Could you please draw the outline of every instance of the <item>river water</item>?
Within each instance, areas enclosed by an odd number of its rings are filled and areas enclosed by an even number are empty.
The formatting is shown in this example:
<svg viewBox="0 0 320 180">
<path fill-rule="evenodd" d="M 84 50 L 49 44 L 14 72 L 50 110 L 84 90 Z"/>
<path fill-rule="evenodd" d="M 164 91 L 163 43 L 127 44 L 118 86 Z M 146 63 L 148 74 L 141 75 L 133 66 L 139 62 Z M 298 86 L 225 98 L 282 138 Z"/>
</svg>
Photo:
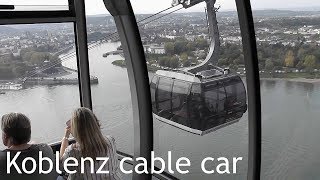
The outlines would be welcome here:
<svg viewBox="0 0 320 180">
<path fill-rule="evenodd" d="M 320 111 L 320 85 L 277 80 L 273 81 L 265 80 L 261 82 L 262 104 L 262 141 L 263 145 L 262 152 L 262 179 L 314 180 L 320 178 L 320 174 L 318 170 L 320 166 L 320 147 L 319 143 L 320 135 L 319 131 L 320 123 L 319 117 Z M 154 147 L 156 155 L 166 159 L 168 151 L 172 151 L 174 163 L 177 158 L 185 156 L 191 160 L 190 172 L 186 175 L 181 175 L 176 172 L 174 174 L 182 179 L 246 179 L 247 165 L 248 129 L 247 112 L 239 122 L 204 136 L 193 135 L 158 121 L 154 119 Z M 122 58 L 118 56 L 111 56 L 103 59 L 102 54 L 108 51 L 115 50 L 119 43 L 107 43 L 89 51 L 90 70 L 91 74 L 99 78 L 99 84 L 92 86 L 93 109 L 101 121 L 104 134 L 112 134 L 116 138 L 118 149 L 129 154 L 133 154 L 133 128 L 130 92 L 126 69 L 111 65 L 111 61 Z M 78 86 L 74 85 L 63 85 L 61 86 L 35 86 L 18 91 L 10 91 L 0 96 L 0 115 L 9 112 L 22 112 L 29 116 L 32 122 L 32 139 L 37 142 L 44 142 L 51 143 L 60 140 L 63 135 L 65 123 L 71 115 L 72 110 L 80 105 L 79 99 Z M 238 162 L 237 174 L 221 175 L 216 174 L 206 175 L 201 171 L 200 164 L 202 159 L 209 156 L 214 158 L 225 157 L 231 161 L 233 157 L 243 157 L 243 160 Z M 71 68 L 76 68 L 75 58 L 62 63 Z M 208 165 L 207 169 L 215 167 L 217 164 Z"/>
</svg>

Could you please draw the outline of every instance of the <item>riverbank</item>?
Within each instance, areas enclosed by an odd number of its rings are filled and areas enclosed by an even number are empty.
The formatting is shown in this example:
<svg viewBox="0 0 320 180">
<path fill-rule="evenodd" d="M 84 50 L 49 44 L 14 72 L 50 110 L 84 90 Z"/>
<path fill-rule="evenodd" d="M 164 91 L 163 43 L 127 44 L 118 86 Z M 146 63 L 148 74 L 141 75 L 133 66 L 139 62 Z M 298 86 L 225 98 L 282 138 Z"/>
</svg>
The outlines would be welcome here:
<svg viewBox="0 0 320 180">
<path fill-rule="evenodd" d="M 260 80 L 265 80 L 276 81 L 274 80 L 280 81 L 278 80 L 285 81 L 295 82 L 310 83 L 320 83 L 320 79 L 315 79 L 299 78 L 260 78 Z"/>
<path fill-rule="evenodd" d="M 72 85 L 79 84 L 77 71 L 63 66 L 60 68 L 59 69 L 59 73 L 52 74 L 42 77 L 31 77 L 25 80 L 23 84 L 26 85 Z M 90 79 L 90 84 L 98 84 L 98 78 L 93 76 L 91 76 Z"/>
<path fill-rule="evenodd" d="M 287 78 L 283 77 L 285 78 L 266 77 L 260 77 L 260 80 L 264 80 L 277 81 L 281 80 L 282 81 L 298 82 L 307 83 L 320 83 L 320 77 L 319 79 L 317 78 L 312 79 L 312 78 L 297 77 Z M 126 65 L 125 60 L 116 60 L 112 62 L 113 65 L 118 66 L 124 68 L 126 68 Z M 154 71 L 158 70 L 162 68 L 159 68 L 151 66 L 148 66 L 148 71 L 152 72 L 156 72 Z M 244 77 L 246 76 L 241 76 Z"/>
<path fill-rule="evenodd" d="M 126 64 L 125 60 L 116 60 L 112 62 L 113 65 L 118 66 L 124 68 L 126 68 Z M 157 72 L 155 71 L 162 69 L 160 68 L 155 66 L 151 66 L 147 65 L 148 71 L 151 72 Z"/>
</svg>

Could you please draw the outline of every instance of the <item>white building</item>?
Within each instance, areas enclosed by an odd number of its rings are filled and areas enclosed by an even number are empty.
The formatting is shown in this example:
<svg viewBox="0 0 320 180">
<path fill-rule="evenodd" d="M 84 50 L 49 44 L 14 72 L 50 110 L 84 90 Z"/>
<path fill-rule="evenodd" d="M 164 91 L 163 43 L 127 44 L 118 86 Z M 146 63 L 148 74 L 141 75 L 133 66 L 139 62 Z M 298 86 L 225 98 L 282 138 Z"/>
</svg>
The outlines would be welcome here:
<svg viewBox="0 0 320 180">
<path fill-rule="evenodd" d="M 18 90 L 22 89 L 22 84 L 18 84 L 10 82 L 8 83 L 1 83 L 0 86 L 0 90 Z"/>
<path fill-rule="evenodd" d="M 151 44 L 149 45 L 144 45 L 143 48 L 144 46 L 144 50 L 146 53 L 157 54 L 163 54 L 167 53 L 165 51 L 165 49 L 163 45 Z"/>
</svg>

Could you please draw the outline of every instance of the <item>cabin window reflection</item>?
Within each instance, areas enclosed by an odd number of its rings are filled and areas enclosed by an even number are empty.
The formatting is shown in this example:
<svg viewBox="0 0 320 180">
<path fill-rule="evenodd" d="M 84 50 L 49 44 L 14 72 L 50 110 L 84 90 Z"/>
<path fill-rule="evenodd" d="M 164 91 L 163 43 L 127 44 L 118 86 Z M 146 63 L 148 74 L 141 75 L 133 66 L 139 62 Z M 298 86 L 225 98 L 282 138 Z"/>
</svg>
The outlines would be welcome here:
<svg viewBox="0 0 320 180">
<path fill-rule="evenodd" d="M 241 82 L 241 79 L 239 78 L 232 78 L 234 79 L 230 79 L 224 83 L 229 85 L 225 87 L 227 95 L 227 102 L 226 104 L 227 108 L 237 107 L 238 106 L 244 105 L 246 101 L 245 90 Z"/>
<path fill-rule="evenodd" d="M 204 92 L 205 104 L 210 114 L 219 115 L 224 115 L 226 97 L 226 93 L 222 83 L 218 82 L 220 83 L 214 83 L 206 85 L 205 84 Z"/>
<path fill-rule="evenodd" d="M 173 114 L 172 120 L 180 124 L 187 125 L 186 119 L 187 120 L 188 118 L 188 108 L 187 104 L 188 98 L 188 94 L 190 87 L 190 83 L 185 82 L 176 80 L 175 79 L 172 94 L 172 116 Z"/>
<path fill-rule="evenodd" d="M 152 110 L 155 114 L 157 111 L 156 96 L 156 91 L 157 87 L 158 77 L 154 76 L 151 82 L 150 87 L 151 94 L 152 106 Z"/>
<path fill-rule="evenodd" d="M 208 109 L 211 113 L 218 113 L 219 94 L 219 89 L 217 89 L 217 83 L 213 83 L 209 85 L 207 85 L 205 86 L 204 97 L 205 100 L 205 104 Z"/>
<path fill-rule="evenodd" d="M 203 116 L 202 109 L 203 109 L 201 97 L 201 88 L 200 84 L 193 84 L 191 88 L 190 99 L 189 107 L 188 107 L 190 111 L 189 110 L 190 115 L 189 113 L 190 122 L 192 122 L 191 126 L 196 129 L 202 129 L 200 128 L 201 124 L 202 119 L 203 121 Z"/>
<path fill-rule="evenodd" d="M 173 80 L 168 78 L 160 78 L 159 82 L 157 95 L 158 105 L 158 112 L 159 116 L 164 117 L 162 118 L 170 119 L 172 115 L 172 110 L 171 112 L 172 106 L 172 105 L 171 101 Z"/>
</svg>

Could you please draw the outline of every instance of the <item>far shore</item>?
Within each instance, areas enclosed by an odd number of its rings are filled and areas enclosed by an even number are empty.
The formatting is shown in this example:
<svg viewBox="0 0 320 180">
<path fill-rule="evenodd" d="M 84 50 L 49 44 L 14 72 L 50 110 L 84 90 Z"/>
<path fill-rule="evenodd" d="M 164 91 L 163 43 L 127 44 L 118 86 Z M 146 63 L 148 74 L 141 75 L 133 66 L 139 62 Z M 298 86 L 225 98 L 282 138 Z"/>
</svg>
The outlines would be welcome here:
<svg viewBox="0 0 320 180">
<path fill-rule="evenodd" d="M 310 83 L 320 83 L 320 79 L 310 79 L 301 77 L 297 78 L 272 78 L 260 77 L 260 80 L 278 81 L 288 81 L 293 82 Z M 126 68 L 126 66 L 122 61 L 124 60 L 116 60 L 112 62 L 112 64 L 119 67 Z M 245 76 L 240 76 L 243 77 L 245 78 Z M 150 71 L 148 72 L 152 72 L 154 71 Z M 149 67 L 148 68 L 149 70 Z"/>
<path fill-rule="evenodd" d="M 299 78 L 260 78 L 260 80 L 268 80 L 272 81 L 277 80 L 287 81 L 294 82 L 311 83 L 320 83 L 320 79 L 315 79 Z"/>
</svg>

